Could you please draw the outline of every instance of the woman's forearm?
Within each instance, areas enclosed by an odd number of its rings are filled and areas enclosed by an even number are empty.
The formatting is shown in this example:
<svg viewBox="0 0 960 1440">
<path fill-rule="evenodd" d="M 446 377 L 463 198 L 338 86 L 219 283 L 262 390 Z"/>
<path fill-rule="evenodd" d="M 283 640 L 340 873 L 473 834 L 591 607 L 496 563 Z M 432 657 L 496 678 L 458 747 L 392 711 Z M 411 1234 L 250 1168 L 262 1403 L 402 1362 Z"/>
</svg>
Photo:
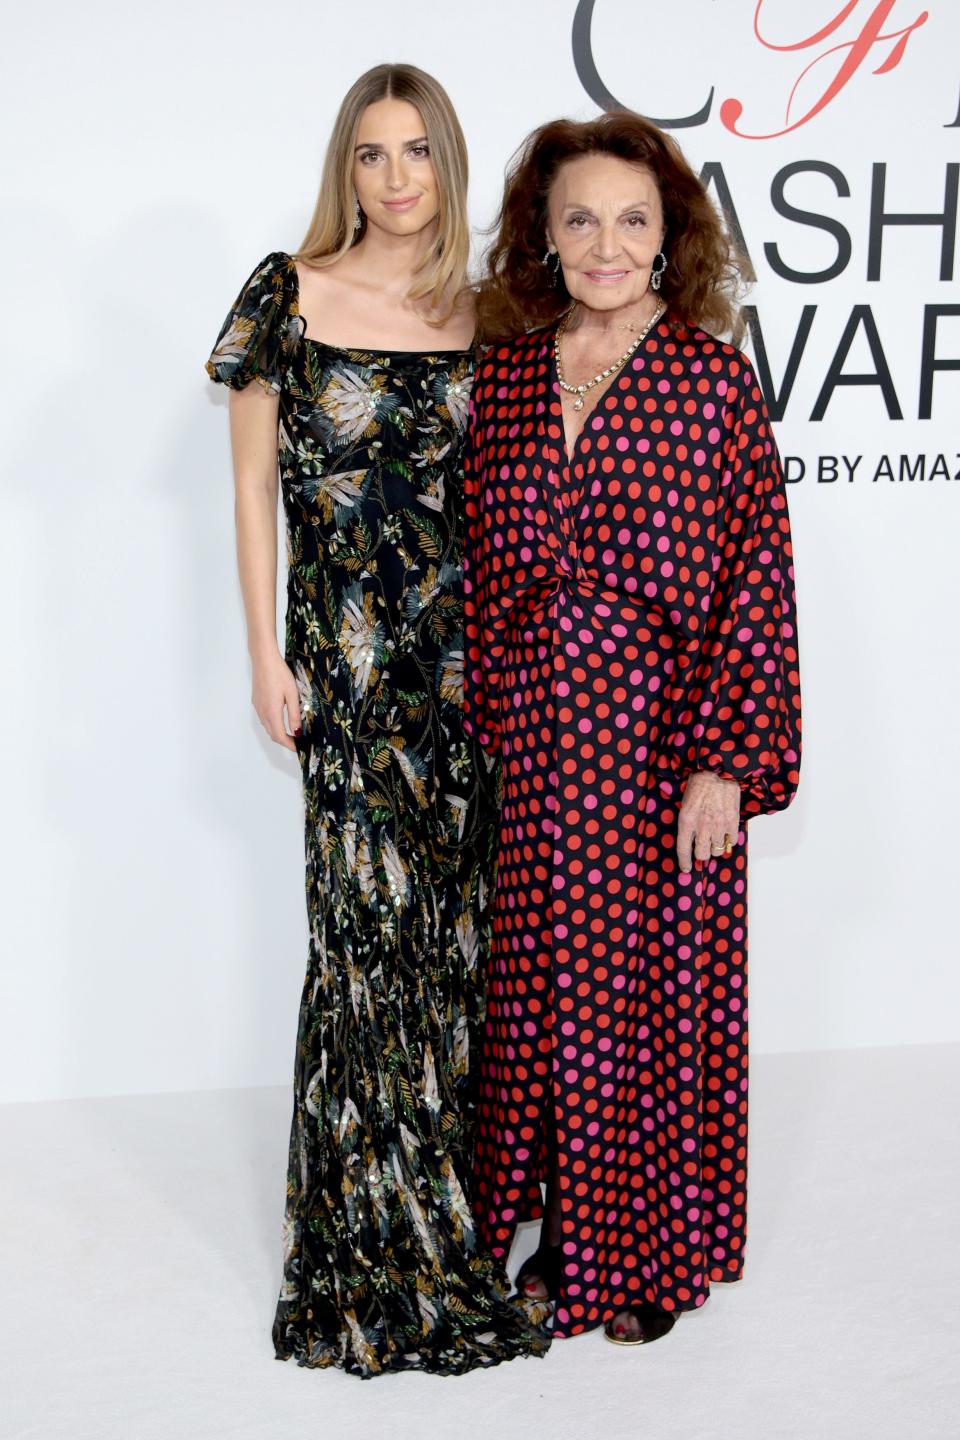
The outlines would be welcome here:
<svg viewBox="0 0 960 1440">
<path fill-rule="evenodd" d="M 275 657 L 278 652 L 276 615 L 277 593 L 277 520 L 278 482 L 277 453 L 278 399 L 254 383 L 242 391 L 232 393 L 230 404 L 231 432 L 235 485 L 235 514 L 238 566 L 246 619 L 248 648 L 253 661 Z"/>
<path fill-rule="evenodd" d="M 236 478 L 235 516 L 238 567 L 246 620 L 248 649 L 253 662 L 278 652 L 276 615 L 277 575 L 277 484 L 239 474 Z"/>
</svg>

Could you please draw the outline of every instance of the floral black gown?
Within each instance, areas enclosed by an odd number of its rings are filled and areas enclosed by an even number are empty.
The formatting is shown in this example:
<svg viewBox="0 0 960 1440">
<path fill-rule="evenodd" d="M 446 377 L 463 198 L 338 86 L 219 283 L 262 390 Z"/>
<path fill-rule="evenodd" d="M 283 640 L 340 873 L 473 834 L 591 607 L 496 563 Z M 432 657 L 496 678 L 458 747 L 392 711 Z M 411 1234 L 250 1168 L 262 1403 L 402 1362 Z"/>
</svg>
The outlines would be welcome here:
<svg viewBox="0 0 960 1440">
<path fill-rule="evenodd" d="M 462 447 L 475 357 L 469 352 L 364 354 L 305 338 L 299 313 L 297 273 L 291 256 L 274 252 L 256 268 L 231 310 L 207 366 L 210 377 L 238 389 L 254 379 L 279 396 L 279 465 L 288 536 L 286 659 L 297 677 L 303 721 L 299 750 L 306 812 L 306 889 L 311 943 L 298 1029 L 284 1240 L 284 1275 L 273 1332 L 276 1354 L 314 1368 L 335 1365 L 362 1376 L 409 1367 L 452 1374 L 546 1349 L 546 1338 L 508 1301 L 503 1271 L 478 1245 L 468 1201 L 476 1057 L 490 916 L 491 873 L 499 770 L 463 732 Z"/>
</svg>

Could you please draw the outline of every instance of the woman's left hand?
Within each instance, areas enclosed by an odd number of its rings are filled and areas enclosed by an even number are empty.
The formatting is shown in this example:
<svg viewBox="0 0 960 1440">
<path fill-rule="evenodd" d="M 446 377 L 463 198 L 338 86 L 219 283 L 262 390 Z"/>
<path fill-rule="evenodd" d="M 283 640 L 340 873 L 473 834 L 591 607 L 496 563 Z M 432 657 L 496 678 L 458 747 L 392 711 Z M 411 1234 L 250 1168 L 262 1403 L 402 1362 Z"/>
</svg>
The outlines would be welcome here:
<svg viewBox="0 0 960 1440">
<path fill-rule="evenodd" d="M 709 772 L 694 772 L 687 782 L 679 815 L 677 841 L 679 868 L 683 874 L 692 871 L 694 857 L 701 861 L 729 853 L 728 844 L 737 842 L 740 820 L 740 786 L 736 781 L 723 778 Z"/>
</svg>

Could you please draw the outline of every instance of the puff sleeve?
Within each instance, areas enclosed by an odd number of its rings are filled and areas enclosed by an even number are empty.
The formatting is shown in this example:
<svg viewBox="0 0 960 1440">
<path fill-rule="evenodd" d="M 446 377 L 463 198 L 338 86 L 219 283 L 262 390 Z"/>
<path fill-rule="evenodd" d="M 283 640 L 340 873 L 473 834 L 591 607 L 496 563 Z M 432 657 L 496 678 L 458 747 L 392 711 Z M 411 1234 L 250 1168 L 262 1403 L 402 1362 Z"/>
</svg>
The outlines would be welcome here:
<svg viewBox="0 0 960 1440">
<path fill-rule="evenodd" d="M 296 269 L 292 257 L 282 252 L 273 252 L 260 262 L 246 281 L 228 314 L 206 365 L 211 380 L 239 390 L 255 379 L 271 393 L 279 393 L 287 364 L 301 337 Z"/>
</svg>

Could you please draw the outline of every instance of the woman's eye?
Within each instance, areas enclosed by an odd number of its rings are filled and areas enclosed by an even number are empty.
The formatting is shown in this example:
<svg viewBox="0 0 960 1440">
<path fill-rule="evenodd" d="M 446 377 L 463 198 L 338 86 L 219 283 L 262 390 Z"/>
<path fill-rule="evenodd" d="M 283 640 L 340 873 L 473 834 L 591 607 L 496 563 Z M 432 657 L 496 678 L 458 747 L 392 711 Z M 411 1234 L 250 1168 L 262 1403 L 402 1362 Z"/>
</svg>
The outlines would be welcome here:
<svg viewBox="0 0 960 1440">
<path fill-rule="evenodd" d="M 638 228 L 643 226 L 647 223 L 645 217 L 641 215 L 632 215 L 627 217 L 626 217 L 628 225 L 634 228 Z"/>
<path fill-rule="evenodd" d="M 587 217 L 582 215 L 576 215 L 571 217 L 568 223 L 573 228 L 583 228 L 583 226 L 587 224 Z"/>
<path fill-rule="evenodd" d="M 362 164 L 367 164 L 380 158 L 380 152 L 370 150 L 371 151 L 364 151 L 360 158 Z"/>
<path fill-rule="evenodd" d="M 428 145 L 424 144 L 411 147 L 410 153 L 418 158 L 424 158 L 428 157 L 430 153 Z"/>
</svg>

